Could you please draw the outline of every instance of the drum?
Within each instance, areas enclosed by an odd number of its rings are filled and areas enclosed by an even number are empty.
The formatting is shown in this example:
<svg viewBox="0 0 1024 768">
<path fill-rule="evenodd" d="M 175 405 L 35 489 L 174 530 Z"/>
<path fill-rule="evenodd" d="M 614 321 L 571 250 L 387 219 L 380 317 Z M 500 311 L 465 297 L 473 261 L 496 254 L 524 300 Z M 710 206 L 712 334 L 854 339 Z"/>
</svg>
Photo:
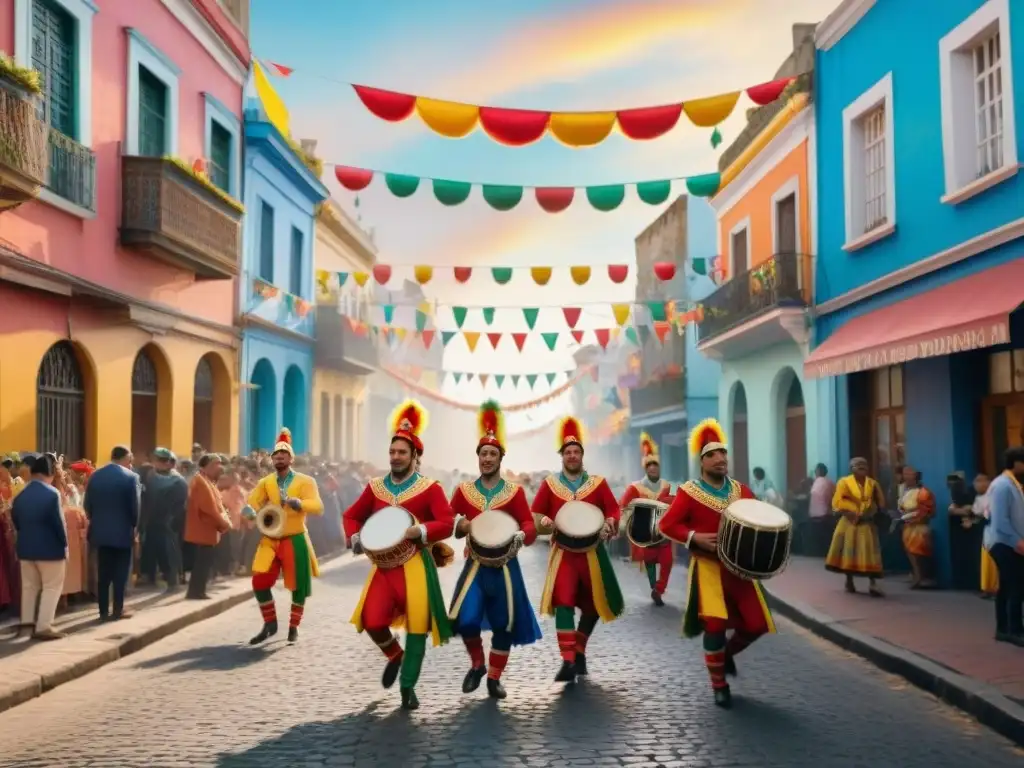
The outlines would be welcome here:
<svg viewBox="0 0 1024 768">
<path fill-rule="evenodd" d="M 374 512 L 364 524 L 360 532 L 360 543 L 368 558 L 378 567 L 388 569 L 401 567 L 415 556 L 418 550 L 416 543 L 405 538 L 405 534 L 409 527 L 415 524 L 415 520 L 411 514 L 401 507 L 389 506 Z"/>
<path fill-rule="evenodd" d="M 647 499 L 636 499 L 627 506 L 629 518 L 626 534 L 630 542 L 639 547 L 644 548 L 660 545 L 667 541 L 660 531 L 658 522 L 668 509 L 669 505 L 660 501 Z"/>
<path fill-rule="evenodd" d="M 605 522 L 604 514 L 599 508 L 592 504 L 580 501 L 568 501 L 560 508 L 554 519 L 554 541 L 562 549 L 573 552 L 585 552 L 595 549 L 600 542 L 600 534 Z"/>
<path fill-rule="evenodd" d="M 792 533 L 792 520 L 786 512 L 776 506 L 753 499 L 740 499 L 733 503 L 723 512 L 717 542 L 719 560 L 733 574 L 748 580 L 771 578 L 783 571 L 789 559 Z"/>
<path fill-rule="evenodd" d="M 521 529 L 514 516 L 500 510 L 487 510 L 470 521 L 470 530 L 467 540 L 470 555 L 483 566 L 494 567 L 502 567 L 516 555 L 514 540 L 515 536 Z"/>
</svg>

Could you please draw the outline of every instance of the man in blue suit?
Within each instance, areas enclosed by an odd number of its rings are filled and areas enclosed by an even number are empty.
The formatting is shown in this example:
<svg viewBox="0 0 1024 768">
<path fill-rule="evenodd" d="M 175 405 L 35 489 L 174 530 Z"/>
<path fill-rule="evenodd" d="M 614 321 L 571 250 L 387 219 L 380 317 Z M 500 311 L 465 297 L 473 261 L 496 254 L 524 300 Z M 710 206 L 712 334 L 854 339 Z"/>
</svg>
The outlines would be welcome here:
<svg viewBox="0 0 1024 768">
<path fill-rule="evenodd" d="M 117 446 L 111 451 L 111 462 L 93 473 L 86 486 L 84 509 L 89 520 L 88 541 L 95 550 L 97 558 L 98 596 L 100 620 L 129 618 L 131 613 L 124 609 L 125 593 L 130 573 L 132 552 L 139 520 L 141 489 L 139 477 L 131 470 L 133 455 L 127 446 Z M 113 613 L 109 613 L 110 589 L 113 588 Z"/>
</svg>

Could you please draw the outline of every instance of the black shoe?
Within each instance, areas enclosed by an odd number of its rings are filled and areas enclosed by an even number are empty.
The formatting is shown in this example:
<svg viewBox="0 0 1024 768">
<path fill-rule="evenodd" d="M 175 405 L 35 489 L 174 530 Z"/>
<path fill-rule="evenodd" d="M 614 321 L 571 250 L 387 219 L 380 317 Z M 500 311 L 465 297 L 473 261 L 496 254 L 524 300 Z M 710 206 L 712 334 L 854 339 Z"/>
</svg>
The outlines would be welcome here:
<svg viewBox="0 0 1024 768">
<path fill-rule="evenodd" d="M 575 674 L 578 676 L 587 676 L 588 674 L 586 656 L 584 653 L 577 653 L 575 665 Z"/>
<path fill-rule="evenodd" d="M 419 702 L 414 690 L 411 688 L 402 688 L 400 692 L 401 694 L 402 708 L 408 710 L 414 710 L 419 708 Z"/>
<path fill-rule="evenodd" d="M 725 709 L 730 709 L 732 705 L 731 692 L 728 687 L 714 689 L 714 702 L 716 706 Z"/>
<path fill-rule="evenodd" d="M 1024 634 L 1018 633 L 1011 633 L 1008 637 L 1007 642 L 1014 645 L 1024 648 Z"/>
<path fill-rule="evenodd" d="M 250 639 L 249 644 L 252 645 L 257 645 L 262 643 L 277 633 L 278 629 L 278 625 L 276 621 L 273 622 L 265 623 L 259 633 Z"/>
<path fill-rule="evenodd" d="M 498 680 L 488 678 L 487 683 L 487 690 L 490 697 L 492 698 L 501 700 L 507 697 L 506 691 L 500 681 Z"/>
<path fill-rule="evenodd" d="M 288 643 L 295 643 L 298 639 L 298 631 L 297 627 L 289 627 L 287 639 Z"/>
<path fill-rule="evenodd" d="M 1011 642 L 1011 636 L 1009 633 L 1002 631 L 997 631 L 995 635 L 995 640 L 998 642 Z"/>
<path fill-rule="evenodd" d="M 462 686 L 463 693 L 472 693 L 478 689 L 482 680 L 486 674 L 487 670 L 485 666 L 471 668 L 465 677 Z"/>
<path fill-rule="evenodd" d="M 655 605 L 662 608 L 665 604 L 660 594 L 655 590 L 651 590 L 651 598 Z"/>
<path fill-rule="evenodd" d="M 576 667 L 571 663 L 567 661 L 563 661 L 562 667 L 560 669 L 555 678 L 555 682 L 563 682 L 568 683 L 575 682 L 577 672 L 576 671 Z"/>
<path fill-rule="evenodd" d="M 382 686 L 386 689 L 391 688 L 397 679 L 401 667 L 402 657 L 400 654 L 396 659 L 387 661 L 382 677 Z"/>
<path fill-rule="evenodd" d="M 734 657 L 730 655 L 726 655 L 724 665 L 725 675 L 735 677 L 739 675 Z"/>
</svg>

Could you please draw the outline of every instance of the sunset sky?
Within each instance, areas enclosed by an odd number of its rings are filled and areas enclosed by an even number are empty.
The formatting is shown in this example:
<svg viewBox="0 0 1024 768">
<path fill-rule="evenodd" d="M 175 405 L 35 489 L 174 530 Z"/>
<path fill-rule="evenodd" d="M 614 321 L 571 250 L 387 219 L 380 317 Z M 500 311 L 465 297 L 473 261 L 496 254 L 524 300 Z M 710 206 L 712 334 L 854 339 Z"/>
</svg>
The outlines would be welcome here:
<svg viewBox="0 0 1024 768">
<path fill-rule="evenodd" d="M 740 132 L 750 102 L 742 97 L 731 119 L 720 127 L 725 141 L 716 151 L 710 146 L 710 130 L 693 126 L 684 117 L 670 134 L 650 142 L 634 142 L 616 133 L 595 148 L 570 149 L 547 137 L 527 148 L 502 147 L 479 131 L 457 141 L 436 135 L 415 117 L 396 125 L 370 115 L 346 83 L 353 82 L 454 101 L 551 110 L 597 110 L 647 106 L 718 94 L 769 80 L 792 48 L 791 24 L 821 21 L 834 6 L 836 0 L 518 0 L 514 3 L 459 0 L 253 0 L 251 46 L 256 57 L 294 67 L 293 76 L 272 81 L 291 110 L 293 136 L 318 139 L 318 153 L 327 162 L 435 177 L 525 185 L 577 186 L 694 175 L 715 170 L 718 155 Z M 625 204 L 609 213 L 594 212 L 580 195 L 566 213 L 544 213 L 528 193 L 516 209 L 504 213 L 491 210 L 475 188 L 467 203 L 449 209 L 437 203 L 427 185 L 407 200 L 393 197 L 378 178 L 359 196 L 363 225 L 374 230 L 381 262 L 475 267 L 634 263 L 634 238 L 666 207 L 645 205 L 629 189 Z M 527 331 L 519 306 L 542 307 L 536 332 L 567 330 L 558 306 L 586 306 L 579 328 L 614 326 L 608 302 L 633 300 L 633 280 L 614 286 L 599 267 L 588 285 L 579 288 L 558 268 L 548 286 L 539 289 L 524 271 L 503 287 L 480 275 L 463 287 L 442 270 L 425 289 L 440 304 L 499 307 L 494 327 L 487 329 L 478 313 L 470 312 L 466 330 Z M 492 373 L 539 373 L 572 369 L 573 343 L 567 331 L 556 352 L 549 352 L 539 335 L 528 340 L 522 355 L 508 339 L 496 353 L 484 338 L 472 355 L 460 338 L 446 349 L 446 369 Z M 478 403 L 485 394 L 476 382 L 445 389 L 450 396 Z M 337 185 L 330 170 L 324 174 L 334 195 L 351 213 L 354 195 Z M 501 394 L 507 402 L 531 399 L 525 387 L 512 394 L 507 383 Z M 441 329 L 455 329 L 450 311 L 441 308 L 435 320 Z M 411 268 L 396 270 L 396 277 L 411 276 Z M 668 202 L 685 189 L 677 183 Z"/>
</svg>

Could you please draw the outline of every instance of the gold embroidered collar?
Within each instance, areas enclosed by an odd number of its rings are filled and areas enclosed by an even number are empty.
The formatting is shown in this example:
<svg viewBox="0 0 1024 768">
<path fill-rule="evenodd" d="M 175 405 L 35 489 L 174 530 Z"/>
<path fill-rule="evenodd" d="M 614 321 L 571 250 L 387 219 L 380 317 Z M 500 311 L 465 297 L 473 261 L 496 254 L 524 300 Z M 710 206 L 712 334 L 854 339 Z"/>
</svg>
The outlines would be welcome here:
<svg viewBox="0 0 1024 768">
<path fill-rule="evenodd" d="M 402 506 L 409 500 L 423 492 L 435 481 L 421 476 L 409 487 L 396 496 L 389 491 L 385 482 L 385 478 L 381 476 L 371 480 L 369 484 L 371 491 L 377 498 L 391 506 Z"/>
<path fill-rule="evenodd" d="M 579 500 L 583 499 L 597 488 L 603 479 L 601 476 L 593 475 L 589 475 L 588 478 L 575 493 L 570 489 L 564 485 L 556 475 L 552 474 L 545 478 L 549 488 L 554 495 L 565 502 Z"/>
<path fill-rule="evenodd" d="M 680 489 L 696 501 L 717 512 L 722 512 L 731 504 L 741 497 L 741 487 L 738 481 L 729 478 L 730 488 L 727 498 L 723 499 L 709 493 L 702 488 L 699 484 L 692 480 L 687 481 Z"/>
<path fill-rule="evenodd" d="M 652 499 L 656 500 L 665 489 L 668 482 L 663 479 L 659 481 L 659 487 L 657 491 L 652 491 L 644 484 L 642 480 L 634 482 L 633 486 L 643 498 Z"/>
<path fill-rule="evenodd" d="M 486 497 L 477 489 L 475 481 L 461 483 L 459 487 L 463 496 L 471 506 L 482 512 L 488 509 L 498 509 L 513 498 L 520 486 L 515 483 L 506 481 L 503 486 L 488 504 Z"/>
</svg>

